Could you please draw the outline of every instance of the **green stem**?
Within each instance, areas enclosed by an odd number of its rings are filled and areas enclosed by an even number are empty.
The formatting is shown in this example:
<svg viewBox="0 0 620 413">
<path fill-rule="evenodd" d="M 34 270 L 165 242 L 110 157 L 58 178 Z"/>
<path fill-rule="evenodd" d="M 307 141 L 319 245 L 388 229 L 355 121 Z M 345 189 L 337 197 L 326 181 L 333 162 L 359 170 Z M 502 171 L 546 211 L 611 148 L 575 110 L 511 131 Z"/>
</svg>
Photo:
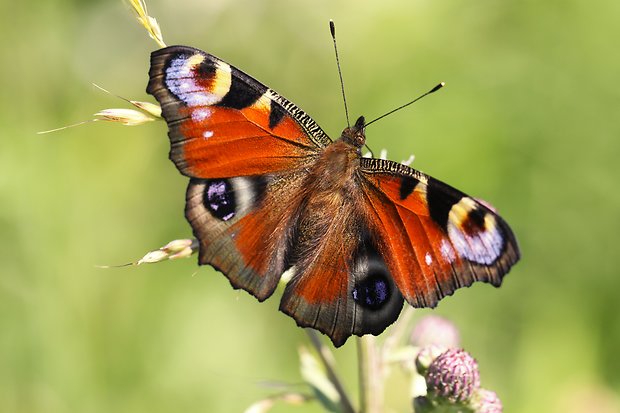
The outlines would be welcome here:
<svg viewBox="0 0 620 413">
<path fill-rule="evenodd" d="M 383 413 L 383 373 L 381 367 L 381 356 L 378 349 L 375 336 L 370 335 L 366 335 L 357 339 L 358 357 L 359 382 L 361 413 Z"/>
<path fill-rule="evenodd" d="M 334 364 L 333 356 L 329 350 L 320 339 L 317 332 L 312 329 L 306 328 L 305 330 L 309 337 L 312 344 L 315 348 L 326 370 L 329 379 L 340 396 L 340 402 L 343 413 L 356 413 L 341 381 L 336 372 Z"/>
</svg>

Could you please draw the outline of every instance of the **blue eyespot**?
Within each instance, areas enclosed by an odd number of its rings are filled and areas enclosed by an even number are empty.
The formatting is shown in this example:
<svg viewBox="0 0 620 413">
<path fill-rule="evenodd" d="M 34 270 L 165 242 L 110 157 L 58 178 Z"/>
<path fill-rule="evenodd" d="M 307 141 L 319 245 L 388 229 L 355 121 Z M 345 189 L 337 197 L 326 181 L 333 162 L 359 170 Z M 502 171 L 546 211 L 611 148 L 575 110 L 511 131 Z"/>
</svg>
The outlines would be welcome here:
<svg viewBox="0 0 620 413">
<path fill-rule="evenodd" d="M 210 211 L 212 215 L 224 221 L 229 220 L 235 216 L 236 203 L 234 191 L 230 182 L 231 181 L 218 179 L 219 180 L 211 180 L 206 182 L 206 187 L 204 193 L 204 203 L 206 208 Z"/>
<path fill-rule="evenodd" d="M 363 307 L 373 310 L 379 310 L 389 300 L 391 293 L 389 284 L 383 276 L 379 275 L 372 275 L 357 283 L 352 290 L 352 296 L 355 302 Z"/>
</svg>

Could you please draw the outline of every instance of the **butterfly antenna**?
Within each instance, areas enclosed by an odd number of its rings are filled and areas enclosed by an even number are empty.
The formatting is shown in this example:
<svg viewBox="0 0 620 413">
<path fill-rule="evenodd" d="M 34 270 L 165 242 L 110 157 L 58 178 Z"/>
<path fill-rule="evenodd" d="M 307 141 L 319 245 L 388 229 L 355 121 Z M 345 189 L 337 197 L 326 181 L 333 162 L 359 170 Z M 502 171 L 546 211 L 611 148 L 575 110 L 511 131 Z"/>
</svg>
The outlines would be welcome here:
<svg viewBox="0 0 620 413">
<path fill-rule="evenodd" d="M 344 104 L 346 118 L 347 122 L 347 126 L 350 127 L 348 108 L 347 103 L 344 84 L 343 79 L 339 58 L 336 39 L 336 31 L 334 22 L 331 19 L 329 23 L 330 27 L 330 30 L 333 41 L 338 72 L 340 80 L 341 88 Z"/>
<path fill-rule="evenodd" d="M 365 124 L 366 127 L 371 124 L 387 116 L 408 106 L 416 102 L 424 97 L 437 91 L 443 87 L 444 85 L 445 87 L 445 82 L 441 82 L 433 88 L 432 89 L 413 100 L 396 108 L 377 118 Z"/>
</svg>

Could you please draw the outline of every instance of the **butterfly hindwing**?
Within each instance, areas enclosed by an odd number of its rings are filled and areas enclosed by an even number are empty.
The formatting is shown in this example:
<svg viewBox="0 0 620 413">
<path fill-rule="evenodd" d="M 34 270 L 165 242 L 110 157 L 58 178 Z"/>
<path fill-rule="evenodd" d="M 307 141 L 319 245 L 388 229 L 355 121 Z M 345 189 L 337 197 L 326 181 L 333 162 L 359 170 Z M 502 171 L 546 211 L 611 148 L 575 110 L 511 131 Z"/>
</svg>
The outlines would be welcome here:
<svg viewBox="0 0 620 413">
<path fill-rule="evenodd" d="M 155 97 L 162 107 L 162 115 L 168 124 L 171 143 L 170 157 L 181 172 L 187 176 L 201 178 L 227 178 L 233 176 L 259 175 L 289 170 L 311 162 L 319 149 L 331 143 L 330 139 L 312 119 L 295 105 L 251 77 L 216 57 L 197 49 L 185 46 L 172 46 L 152 52 L 147 92 Z"/>
<path fill-rule="evenodd" d="M 244 177 L 204 179 L 192 178 L 188 187 L 186 205 L 186 216 L 200 244 L 199 253 L 199 263 L 211 265 L 225 274 L 235 288 L 241 288 L 251 293 L 261 301 L 269 297 L 274 291 L 281 276 L 289 266 L 287 255 L 291 248 L 291 230 L 297 215 L 280 200 L 289 198 L 289 194 L 299 187 L 301 179 L 298 175 L 291 174 L 286 176 L 276 175 L 266 175 L 255 177 Z"/>
<path fill-rule="evenodd" d="M 298 236 L 295 240 L 293 276 L 287 285 L 282 298 L 280 309 L 295 319 L 300 326 L 314 328 L 328 335 L 336 346 L 341 346 L 351 334 L 378 334 L 396 320 L 402 308 L 403 298 L 395 285 L 383 258 L 379 253 L 376 244 L 367 228 L 364 217 L 360 215 L 356 204 L 346 201 L 334 206 L 335 212 L 327 216 L 314 206 L 301 215 L 297 229 L 301 234 L 310 233 L 316 234 L 309 237 Z"/>
<path fill-rule="evenodd" d="M 389 258 L 388 265 L 402 294 L 411 305 L 418 307 L 434 307 L 441 298 L 452 293 L 458 288 L 471 285 L 475 281 L 482 281 L 498 286 L 512 265 L 518 261 L 520 254 L 516 240 L 510 228 L 500 216 L 488 206 L 437 180 L 409 167 L 391 161 L 379 159 L 361 159 L 361 168 L 369 210 L 378 224 L 375 229 L 383 241 L 383 250 Z"/>
</svg>

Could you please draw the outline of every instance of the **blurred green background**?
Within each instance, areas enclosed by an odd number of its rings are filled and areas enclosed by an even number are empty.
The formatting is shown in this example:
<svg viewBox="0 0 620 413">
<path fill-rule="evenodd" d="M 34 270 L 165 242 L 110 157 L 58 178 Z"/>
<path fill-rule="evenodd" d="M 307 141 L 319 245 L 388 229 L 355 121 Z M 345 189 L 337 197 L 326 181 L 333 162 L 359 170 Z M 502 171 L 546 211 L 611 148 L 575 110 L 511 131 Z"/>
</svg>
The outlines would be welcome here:
<svg viewBox="0 0 620 413">
<path fill-rule="evenodd" d="M 446 89 L 368 129 L 368 143 L 373 149 L 387 148 L 390 159 L 400 160 L 416 154 L 414 166 L 471 194 L 491 201 L 511 224 L 521 244 L 523 257 L 499 290 L 480 284 L 444 300 L 436 311 L 454 321 L 460 329 L 464 347 L 479 360 L 483 386 L 498 392 L 507 412 L 620 412 L 620 271 L 615 260 L 620 250 L 620 161 L 620 88 L 615 84 L 620 72 L 620 2 L 613 0 L 587 1 L 413 0 L 292 2 L 283 0 L 149 0 L 149 12 L 159 20 L 167 43 L 200 47 L 241 68 L 301 106 L 335 138 L 345 125 L 328 24 L 330 17 L 337 21 L 341 59 L 352 115 L 373 118 L 446 80 Z M 149 53 L 156 47 L 120 0 L 0 2 L 0 33 L 5 47 L 1 66 L 0 131 L 0 412 L 238 412 L 272 391 L 260 385 L 269 380 L 300 382 L 296 350 L 307 338 L 292 320 L 277 311 L 277 297 L 261 304 L 209 268 L 197 268 L 195 258 L 156 265 L 103 270 L 95 265 L 127 263 L 170 240 L 192 234 L 183 216 L 185 180 L 167 159 L 168 142 L 163 121 L 133 128 L 99 122 L 43 136 L 34 133 L 83 120 L 102 108 L 123 107 L 124 103 L 91 87 L 91 81 L 131 99 L 145 100 Z M 356 390 L 355 344 L 353 339 L 336 353 L 348 389 Z M 388 396 L 393 411 L 410 412 L 406 383 L 394 380 Z M 279 407 L 275 412 L 320 410 L 315 404 L 304 408 Z"/>
</svg>

